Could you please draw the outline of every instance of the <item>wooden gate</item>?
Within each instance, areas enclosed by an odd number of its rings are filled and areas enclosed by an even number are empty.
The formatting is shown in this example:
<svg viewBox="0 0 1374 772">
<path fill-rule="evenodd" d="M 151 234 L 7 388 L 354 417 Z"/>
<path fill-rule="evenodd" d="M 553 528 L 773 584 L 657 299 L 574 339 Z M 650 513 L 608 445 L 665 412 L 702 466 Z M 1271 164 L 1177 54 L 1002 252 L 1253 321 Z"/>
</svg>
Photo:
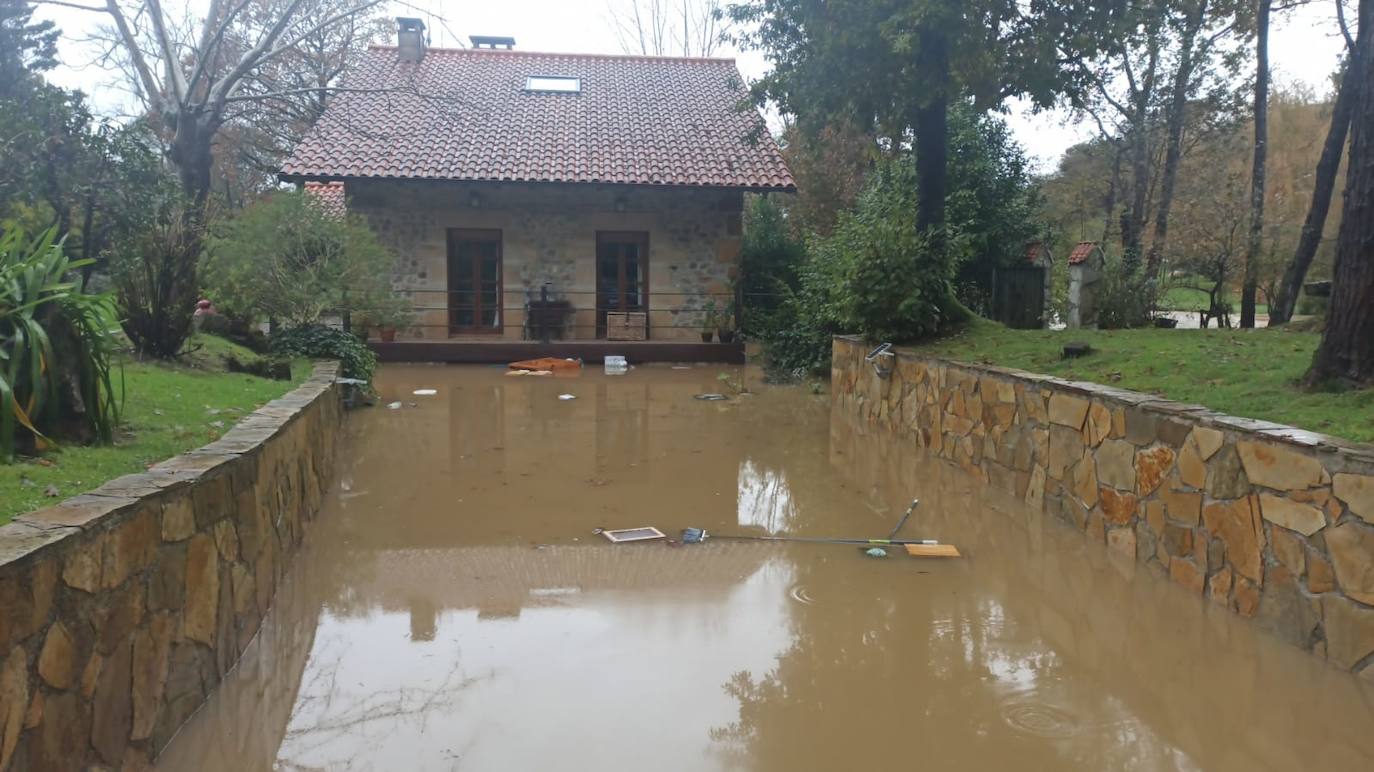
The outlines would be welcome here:
<svg viewBox="0 0 1374 772">
<path fill-rule="evenodd" d="M 1038 267 L 1029 266 L 998 269 L 995 274 L 992 302 L 993 318 L 1012 328 L 1019 329 L 1037 329 L 1043 327 L 1045 311 L 1045 286 L 1047 271 Z"/>
</svg>

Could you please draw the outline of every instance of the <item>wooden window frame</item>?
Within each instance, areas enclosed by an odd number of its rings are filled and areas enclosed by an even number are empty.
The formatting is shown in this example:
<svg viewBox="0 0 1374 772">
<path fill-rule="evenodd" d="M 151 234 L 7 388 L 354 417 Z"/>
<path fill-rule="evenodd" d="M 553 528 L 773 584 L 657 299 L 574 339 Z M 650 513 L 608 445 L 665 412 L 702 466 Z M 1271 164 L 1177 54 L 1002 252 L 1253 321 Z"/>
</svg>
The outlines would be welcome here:
<svg viewBox="0 0 1374 772">
<path fill-rule="evenodd" d="M 641 277 L 641 285 L 639 292 L 642 308 L 637 310 L 646 314 L 646 326 L 650 307 L 650 235 L 648 231 L 637 231 L 597 230 L 593 260 L 593 280 L 595 289 L 593 305 L 597 339 L 603 339 L 606 334 L 606 322 L 602 316 L 600 307 L 599 264 L 602 245 L 607 242 L 616 242 L 620 243 L 637 242 L 640 249 Z M 623 307 L 625 280 L 624 266 L 622 262 L 619 273 L 617 294 Z M 623 308 L 607 308 L 606 312 L 621 312 L 635 310 Z"/>
<path fill-rule="evenodd" d="M 446 233 L 446 300 L 449 336 L 472 335 L 503 335 L 505 322 L 504 295 L 504 244 L 503 231 L 499 229 L 449 228 Z M 494 242 L 496 246 L 497 272 L 497 325 L 489 327 L 477 324 L 471 327 L 458 327 L 455 323 L 455 311 L 453 297 L 453 274 L 452 270 L 457 244 L 464 242 Z M 473 290 L 474 305 L 473 312 L 474 323 L 480 319 L 480 268 L 476 268 L 478 278 Z"/>
</svg>

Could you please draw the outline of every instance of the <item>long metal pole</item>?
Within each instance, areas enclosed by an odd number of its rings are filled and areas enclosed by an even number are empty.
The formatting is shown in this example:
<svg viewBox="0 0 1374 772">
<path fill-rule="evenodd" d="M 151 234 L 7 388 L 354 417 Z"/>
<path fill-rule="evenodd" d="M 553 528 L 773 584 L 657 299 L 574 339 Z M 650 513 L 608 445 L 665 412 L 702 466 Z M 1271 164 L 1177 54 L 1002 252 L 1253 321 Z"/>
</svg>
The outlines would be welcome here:
<svg viewBox="0 0 1374 772">
<path fill-rule="evenodd" d="M 749 540 L 758 541 L 817 543 L 859 545 L 892 546 L 909 545 L 932 545 L 939 544 L 938 540 L 926 539 L 868 539 L 813 537 L 779 536 L 723 535 L 712 534 L 707 538 L 714 539 Z"/>
</svg>

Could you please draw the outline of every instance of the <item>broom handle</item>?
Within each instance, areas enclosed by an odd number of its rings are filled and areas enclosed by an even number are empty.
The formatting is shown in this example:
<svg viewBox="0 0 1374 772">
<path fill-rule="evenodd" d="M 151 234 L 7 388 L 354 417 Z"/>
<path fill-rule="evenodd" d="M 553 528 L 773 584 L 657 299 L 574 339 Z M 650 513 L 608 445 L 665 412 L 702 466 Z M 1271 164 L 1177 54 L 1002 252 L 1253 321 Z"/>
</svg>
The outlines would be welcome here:
<svg viewBox="0 0 1374 772">
<path fill-rule="evenodd" d="M 919 499 L 913 499 L 903 515 L 889 534 L 889 539 L 895 538 L 901 530 L 919 503 Z"/>
</svg>

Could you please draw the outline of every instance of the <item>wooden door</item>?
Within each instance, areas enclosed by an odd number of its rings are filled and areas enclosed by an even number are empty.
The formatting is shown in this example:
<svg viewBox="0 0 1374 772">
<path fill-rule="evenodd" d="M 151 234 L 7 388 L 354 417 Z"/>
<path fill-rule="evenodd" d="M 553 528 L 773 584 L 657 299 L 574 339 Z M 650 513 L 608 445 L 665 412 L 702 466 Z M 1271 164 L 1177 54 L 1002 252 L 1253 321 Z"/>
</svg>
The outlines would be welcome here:
<svg viewBox="0 0 1374 772">
<path fill-rule="evenodd" d="M 999 268 L 995 275 L 995 284 L 992 302 L 992 317 L 1014 329 L 1037 329 L 1042 326 L 1044 317 L 1044 298 L 1046 271 L 1038 267 Z"/>
<path fill-rule="evenodd" d="M 450 334 L 499 333 L 503 330 L 502 294 L 502 233 L 498 230 L 451 229 L 448 233 L 448 309 Z"/>
<path fill-rule="evenodd" d="M 648 234 L 644 232 L 598 232 L 596 248 L 596 333 L 598 338 L 604 338 L 606 333 L 606 312 L 611 311 L 648 311 Z"/>
</svg>

